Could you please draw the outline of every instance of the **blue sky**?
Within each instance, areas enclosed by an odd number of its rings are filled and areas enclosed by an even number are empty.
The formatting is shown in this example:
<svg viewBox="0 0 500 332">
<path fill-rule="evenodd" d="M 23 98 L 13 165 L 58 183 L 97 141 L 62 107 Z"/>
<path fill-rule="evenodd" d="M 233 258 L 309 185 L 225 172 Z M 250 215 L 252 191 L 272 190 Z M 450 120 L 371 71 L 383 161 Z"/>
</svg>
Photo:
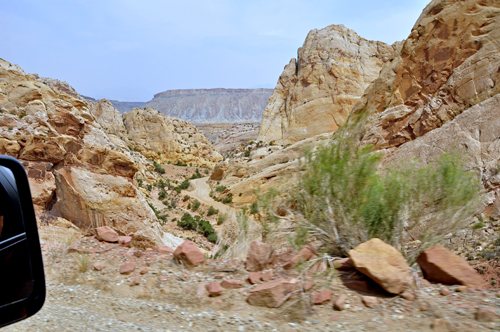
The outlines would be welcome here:
<svg viewBox="0 0 500 332">
<path fill-rule="evenodd" d="M 65 80 L 81 94 L 97 98 L 117 99 L 123 101 L 148 101 L 157 93 L 168 89 L 274 87 L 283 68 L 296 54 L 310 29 L 320 29 L 332 24 L 343 24 L 365 38 L 392 43 L 406 38 L 420 14 L 430 0 L 309 0 L 305 1 L 291 0 L 243 1 L 239 0 L 185 1 L 156 0 L 17 0 L 3 2 L 0 8 L 0 58 L 19 65 L 28 72 Z"/>
</svg>

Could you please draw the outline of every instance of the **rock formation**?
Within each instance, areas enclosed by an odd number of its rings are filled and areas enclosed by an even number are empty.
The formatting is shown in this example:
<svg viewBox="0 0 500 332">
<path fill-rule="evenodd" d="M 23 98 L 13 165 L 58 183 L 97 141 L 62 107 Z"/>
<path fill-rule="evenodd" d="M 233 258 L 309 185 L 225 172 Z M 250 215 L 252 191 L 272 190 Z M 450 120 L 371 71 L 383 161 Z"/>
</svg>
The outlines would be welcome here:
<svg viewBox="0 0 500 332">
<path fill-rule="evenodd" d="M 272 89 L 200 89 L 178 90 L 170 90 L 155 94 L 153 99 L 144 105 L 146 107 L 151 107 L 158 110 L 167 115 L 180 118 L 190 122 L 217 123 L 260 121 L 262 113 L 267 104 L 272 92 Z"/>
<path fill-rule="evenodd" d="M 462 2 L 456 1 L 434 0 L 424 10 L 406 41 L 401 45 L 381 71 L 379 78 L 371 84 L 353 110 L 353 115 L 366 111 L 369 115 L 365 134 L 361 141 L 365 144 L 373 144 L 376 149 L 386 149 L 390 155 L 386 164 L 395 164 L 414 158 L 427 162 L 434 159 L 446 150 L 456 150 L 463 153 L 467 168 L 480 174 L 488 194 L 486 212 L 495 218 L 500 217 L 500 182 L 497 174 L 500 155 L 498 148 L 498 138 L 500 134 L 499 112 L 500 108 L 500 47 L 496 41 L 500 38 L 500 4 L 496 1 L 483 1 L 477 0 Z"/>
<path fill-rule="evenodd" d="M 388 60 L 394 49 L 383 42 L 369 41 L 360 37 L 353 31 L 342 26 L 332 25 L 323 29 L 310 31 L 303 45 L 298 51 L 297 60 L 293 59 L 286 65 L 266 108 L 263 114 L 258 139 L 267 142 L 276 141 L 283 144 L 291 143 L 323 133 L 333 132 L 346 121 L 352 108 L 369 84 L 377 78 L 384 62 Z"/>
<path fill-rule="evenodd" d="M 135 143 L 127 134 L 121 115 L 106 100 L 95 103 L 69 95 L 62 90 L 71 90 L 69 85 L 52 86 L 60 81 L 43 79 L 39 82 L 36 75 L 29 75 L 17 66 L 0 59 L 0 154 L 7 154 L 19 159 L 25 166 L 33 192 L 33 198 L 38 214 L 49 212 L 53 215 L 64 217 L 83 229 L 90 229 L 101 226 L 109 226 L 125 235 L 140 235 L 156 243 L 171 244 L 171 236 L 163 232 L 153 211 L 133 181 L 139 173 L 143 179 L 155 178 L 152 162 L 139 152 L 132 151 L 123 140 L 143 147 L 162 159 L 162 146 L 154 143 L 170 135 L 188 156 L 191 148 L 193 155 L 180 160 L 206 165 L 216 162 L 221 158 L 193 127 L 181 120 L 168 118 L 151 109 L 138 111 L 141 115 L 155 113 L 151 118 L 160 118 L 159 123 L 168 123 L 172 126 L 145 125 L 144 120 L 131 124 L 131 136 L 143 141 Z M 197 149 L 189 139 L 183 137 L 185 130 L 191 130 L 201 144 Z M 178 127 L 180 134 L 174 134 L 174 127 Z M 162 134 L 160 130 L 168 130 L 172 133 Z M 211 162 L 203 158 L 214 158 Z"/>
<path fill-rule="evenodd" d="M 223 155 L 233 151 L 237 146 L 241 144 L 245 144 L 251 141 L 255 141 L 257 139 L 259 128 L 258 124 L 234 124 L 231 128 L 220 134 L 215 142 L 214 146 L 219 153 L 223 154 Z"/>
</svg>

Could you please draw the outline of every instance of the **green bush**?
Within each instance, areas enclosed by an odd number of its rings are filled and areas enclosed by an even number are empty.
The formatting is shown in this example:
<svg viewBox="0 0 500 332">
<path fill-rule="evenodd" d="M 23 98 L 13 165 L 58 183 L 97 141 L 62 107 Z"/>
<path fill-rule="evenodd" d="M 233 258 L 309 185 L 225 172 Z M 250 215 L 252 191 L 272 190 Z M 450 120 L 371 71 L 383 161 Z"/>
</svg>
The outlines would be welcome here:
<svg viewBox="0 0 500 332">
<path fill-rule="evenodd" d="M 444 235 L 464 227 L 474 214 L 480 201 L 479 178 L 475 173 L 465 171 L 458 155 L 445 153 L 438 159 L 425 166 L 415 161 L 379 172 L 377 171 L 383 154 L 372 152 L 372 146 L 359 147 L 354 143 L 359 141 L 359 132 L 354 128 L 344 129 L 338 131 L 329 145 L 320 148 L 315 152 L 306 153 L 305 170 L 299 184 L 300 191 L 292 193 L 295 209 L 297 229 L 306 228 L 309 234 L 322 242 L 324 249 L 337 255 L 347 255 L 349 250 L 371 238 L 377 237 L 399 249 L 412 262 L 421 250 L 443 240 Z M 419 239 L 420 246 L 411 252 L 405 252 L 405 243 Z M 272 211 L 272 216 L 277 217 Z"/>
<path fill-rule="evenodd" d="M 173 165 L 178 166 L 187 166 L 187 163 L 184 163 L 179 160 L 178 160 L 176 164 Z"/>
<path fill-rule="evenodd" d="M 216 187 L 216 192 L 220 192 L 224 191 L 227 187 L 222 185 Z"/>
<path fill-rule="evenodd" d="M 217 225 L 221 225 L 222 224 L 226 221 L 228 217 L 227 213 L 221 213 L 223 214 L 219 214 L 217 222 Z"/>
<path fill-rule="evenodd" d="M 212 206 L 210 206 L 207 213 L 207 216 L 211 216 L 215 214 L 217 214 L 220 212 L 217 210 Z"/>
<path fill-rule="evenodd" d="M 195 179 L 202 178 L 203 176 L 199 171 L 199 169 L 196 169 L 196 173 L 191 176 L 190 179 Z"/>
<path fill-rule="evenodd" d="M 248 150 L 245 150 L 244 155 L 245 157 L 249 157 L 250 156 L 250 152 L 252 151 Z"/>
<path fill-rule="evenodd" d="M 215 243 L 217 243 L 218 239 L 217 234 L 213 233 L 214 234 L 209 234 L 211 235 L 207 236 L 207 240 L 210 242 Z"/>
<path fill-rule="evenodd" d="M 201 203 L 196 199 L 195 199 L 192 205 L 192 210 L 195 211 L 200 207 Z"/>
<path fill-rule="evenodd" d="M 153 161 L 154 169 L 157 173 L 163 174 L 165 173 L 165 169 L 160 166 L 156 161 Z"/>
<path fill-rule="evenodd" d="M 255 202 L 251 204 L 250 210 L 250 214 L 255 214 L 259 212 L 258 204 L 259 203 Z"/>
<path fill-rule="evenodd" d="M 177 225 L 187 230 L 196 230 L 198 225 L 197 224 L 197 223 L 192 216 L 188 213 L 184 213 L 184 214 L 181 219 L 177 223 Z"/>
<path fill-rule="evenodd" d="M 200 220 L 198 224 L 198 232 L 206 237 L 207 237 L 211 234 L 215 233 L 215 229 L 211 226 L 210 222 L 206 220 Z"/>
<path fill-rule="evenodd" d="M 189 195 L 185 195 L 182 200 L 184 202 L 188 201 L 190 198 L 190 196 Z"/>
<path fill-rule="evenodd" d="M 166 193 L 165 189 L 161 189 L 159 192 L 158 199 L 160 200 L 164 200 L 167 196 L 167 191 Z"/>
<path fill-rule="evenodd" d="M 233 199 L 232 195 L 228 195 L 224 197 L 222 201 L 222 203 L 227 204 L 232 203 L 232 199 Z"/>
</svg>

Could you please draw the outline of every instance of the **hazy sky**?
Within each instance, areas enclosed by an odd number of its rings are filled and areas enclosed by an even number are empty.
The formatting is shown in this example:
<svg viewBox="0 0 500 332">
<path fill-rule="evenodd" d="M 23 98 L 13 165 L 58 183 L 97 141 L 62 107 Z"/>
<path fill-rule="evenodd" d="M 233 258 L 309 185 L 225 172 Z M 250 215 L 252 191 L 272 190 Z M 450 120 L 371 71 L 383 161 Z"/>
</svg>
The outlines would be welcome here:
<svg viewBox="0 0 500 332">
<path fill-rule="evenodd" d="M 81 94 L 97 98 L 115 99 L 125 101 L 148 101 L 157 93 L 168 89 L 195 88 L 233 88 L 274 87 L 283 68 L 296 54 L 310 29 L 320 29 L 332 24 L 343 24 L 365 38 L 392 43 L 406 38 L 419 15 L 430 0 L 268 0 L 264 1 L 226 0 L 199 1 L 141 0 L 17 0 L 3 2 L 0 8 L 0 58 L 19 65 L 28 72 L 67 81 Z"/>
</svg>

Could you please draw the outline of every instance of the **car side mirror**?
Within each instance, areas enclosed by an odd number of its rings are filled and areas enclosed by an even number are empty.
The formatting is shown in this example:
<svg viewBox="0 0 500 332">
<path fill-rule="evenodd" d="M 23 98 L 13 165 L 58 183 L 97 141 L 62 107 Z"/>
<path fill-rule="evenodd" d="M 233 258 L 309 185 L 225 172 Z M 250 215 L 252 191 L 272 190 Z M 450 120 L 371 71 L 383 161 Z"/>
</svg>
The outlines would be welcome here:
<svg viewBox="0 0 500 332">
<path fill-rule="evenodd" d="M 13 323 L 31 316 L 40 310 L 44 304 L 46 290 L 42 256 L 37 226 L 29 184 L 25 169 L 20 162 L 9 156 L 0 155 L 0 327 Z"/>
</svg>

